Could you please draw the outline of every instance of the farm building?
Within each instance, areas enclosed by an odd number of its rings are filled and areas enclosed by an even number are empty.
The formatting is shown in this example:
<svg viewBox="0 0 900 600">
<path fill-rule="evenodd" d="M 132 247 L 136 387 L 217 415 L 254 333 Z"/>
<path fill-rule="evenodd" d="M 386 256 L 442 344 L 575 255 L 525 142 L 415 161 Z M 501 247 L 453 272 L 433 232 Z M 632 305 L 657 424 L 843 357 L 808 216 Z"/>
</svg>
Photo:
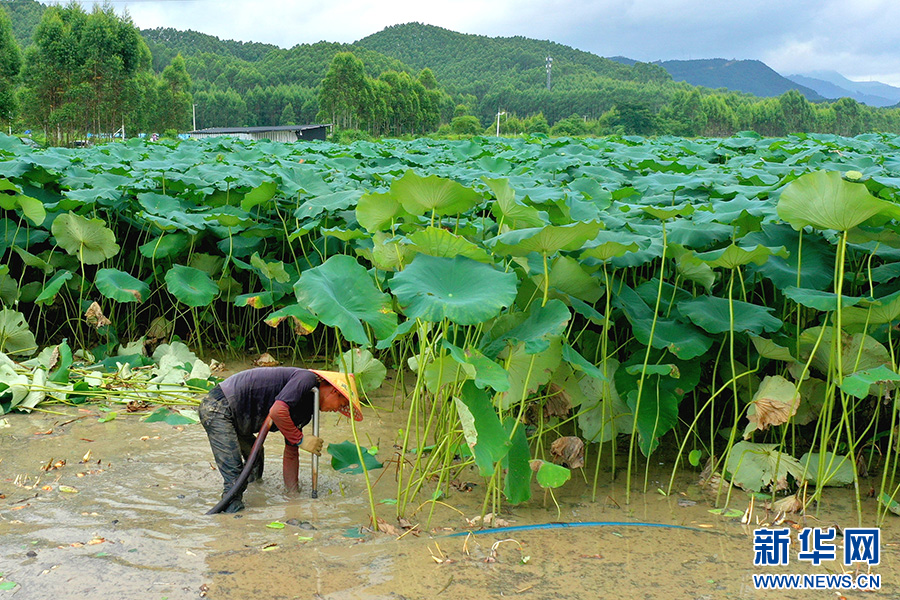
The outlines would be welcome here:
<svg viewBox="0 0 900 600">
<path fill-rule="evenodd" d="M 253 127 L 236 127 L 208 128 L 189 132 L 190 138 L 197 139 L 215 137 L 234 137 L 246 140 L 256 140 L 267 139 L 272 141 L 289 142 L 308 140 L 322 140 L 326 139 L 327 128 L 331 126 L 330 124 L 311 124 L 309 125 L 297 125 Z"/>
</svg>

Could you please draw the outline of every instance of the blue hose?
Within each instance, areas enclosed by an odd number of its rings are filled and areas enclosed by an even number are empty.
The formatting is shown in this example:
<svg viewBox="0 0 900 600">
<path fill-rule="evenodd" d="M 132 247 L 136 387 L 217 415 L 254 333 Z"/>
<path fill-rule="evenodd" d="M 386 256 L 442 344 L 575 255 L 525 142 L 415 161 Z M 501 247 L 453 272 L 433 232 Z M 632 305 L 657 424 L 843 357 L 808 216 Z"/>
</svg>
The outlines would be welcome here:
<svg viewBox="0 0 900 600">
<path fill-rule="evenodd" d="M 686 530 L 693 531 L 715 533 L 719 533 L 710 530 L 679 525 L 641 522 L 577 522 L 573 523 L 561 522 L 555 522 L 540 524 L 512 526 L 489 529 L 485 529 L 474 531 L 463 531 L 449 534 L 445 537 L 457 537 L 466 535 L 493 534 L 518 531 L 552 529 L 563 528 L 586 527 L 602 527 L 606 526 L 627 527 L 643 527 Z"/>
</svg>

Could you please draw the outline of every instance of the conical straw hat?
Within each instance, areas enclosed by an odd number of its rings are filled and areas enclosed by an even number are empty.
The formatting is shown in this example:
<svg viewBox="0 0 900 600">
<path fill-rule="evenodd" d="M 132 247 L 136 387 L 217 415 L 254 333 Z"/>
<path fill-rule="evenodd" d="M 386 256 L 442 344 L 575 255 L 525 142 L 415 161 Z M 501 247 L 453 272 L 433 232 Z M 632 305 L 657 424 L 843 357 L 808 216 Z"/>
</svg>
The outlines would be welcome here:
<svg viewBox="0 0 900 600">
<path fill-rule="evenodd" d="M 353 374 L 349 374 L 338 372 L 318 370 L 311 370 L 317 375 L 332 385 L 342 395 L 348 400 L 348 405 L 340 407 L 339 411 L 345 416 L 350 417 L 350 405 L 353 409 L 353 418 L 357 421 L 362 421 L 363 417 L 355 381 Z"/>
</svg>

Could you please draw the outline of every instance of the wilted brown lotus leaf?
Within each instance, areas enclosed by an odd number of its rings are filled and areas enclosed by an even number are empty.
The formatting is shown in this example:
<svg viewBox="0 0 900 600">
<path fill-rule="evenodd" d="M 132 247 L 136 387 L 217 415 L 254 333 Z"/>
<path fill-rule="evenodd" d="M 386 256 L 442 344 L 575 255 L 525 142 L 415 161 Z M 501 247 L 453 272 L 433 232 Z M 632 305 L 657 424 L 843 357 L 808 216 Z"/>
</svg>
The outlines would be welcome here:
<svg viewBox="0 0 900 600">
<path fill-rule="evenodd" d="M 780 425 L 786 423 L 797 411 L 800 401 L 800 395 L 793 383 L 782 377 L 777 375 L 765 377 L 761 383 L 748 408 L 748 418 L 750 422 L 745 433 L 745 439 L 752 430 L 764 430 L 773 425 Z"/>
<path fill-rule="evenodd" d="M 281 363 L 278 361 L 268 353 L 263 353 L 258 359 L 254 361 L 254 365 L 262 367 L 272 367 L 277 366 Z"/>
<path fill-rule="evenodd" d="M 776 512 L 795 513 L 800 513 L 803 509 L 803 503 L 796 494 L 785 497 L 773 503 L 773 508 Z"/>
<path fill-rule="evenodd" d="M 564 417 L 568 415 L 571 409 L 570 395 L 566 390 L 552 382 L 548 387 L 548 397 L 545 402 L 544 407 L 544 413 L 547 418 L 558 417 Z"/>
<path fill-rule="evenodd" d="M 97 329 L 111 324 L 111 322 L 102 312 L 102 310 L 97 302 L 93 302 L 89 307 L 85 313 L 86 322 L 91 326 Z"/>
<path fill-rule="evenodd" d="M 570 436 L 560 437 L 551 444 L 550 452 L 554 463 L 567 465 L 571 469 L 584 467 L 584 456 L 585 450 L 583 441 L 578 437 Z"/>
<path fill-rule="evenodd" d="M 151 340 L 159 340 L 168 339 L 172 334 L 174 327 L 174 323 L 170 321 L 163 316 L 158 316 L 152 320 L 146 335 L 148 342 Z"/>
<path fill-rule="evenodd" d="M 390 524 L 382 518 L 380 516 L 377 520 L 377 529 L 382 532 L 396 537 L 401 535 L 400 530 L 395 526 Z"/>
</svg>

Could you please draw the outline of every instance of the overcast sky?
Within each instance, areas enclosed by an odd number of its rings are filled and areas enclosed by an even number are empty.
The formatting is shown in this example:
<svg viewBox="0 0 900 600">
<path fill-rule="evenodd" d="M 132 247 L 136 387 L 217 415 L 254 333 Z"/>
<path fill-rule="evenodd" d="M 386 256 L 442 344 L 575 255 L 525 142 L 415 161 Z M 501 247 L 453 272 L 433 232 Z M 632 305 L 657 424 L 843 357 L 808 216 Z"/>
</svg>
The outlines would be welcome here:
<svg viewBox="0 0 900 600">
<path fill-rule="evenodd" d="M 784 75 L 830 69 L 856 80 L 873 79 L 900 86 L 900 3 L 896 0 L 509 0 L 408 1 L 320 0 L 316 2 L 283 0 L 113 0 L 116 9 L 126 8 L 139 28 L 169 27 L 191 29 L 226 39 L 272 43 L 284 47 L 320 41 L 353 42 L 390 25 L 417 21 L 461 32 L 491 36 L 523 36 L 554 41 L 604 56 L 620 55 L 644 61 L 711 58 L 759 59 Z"/>
</svg>

